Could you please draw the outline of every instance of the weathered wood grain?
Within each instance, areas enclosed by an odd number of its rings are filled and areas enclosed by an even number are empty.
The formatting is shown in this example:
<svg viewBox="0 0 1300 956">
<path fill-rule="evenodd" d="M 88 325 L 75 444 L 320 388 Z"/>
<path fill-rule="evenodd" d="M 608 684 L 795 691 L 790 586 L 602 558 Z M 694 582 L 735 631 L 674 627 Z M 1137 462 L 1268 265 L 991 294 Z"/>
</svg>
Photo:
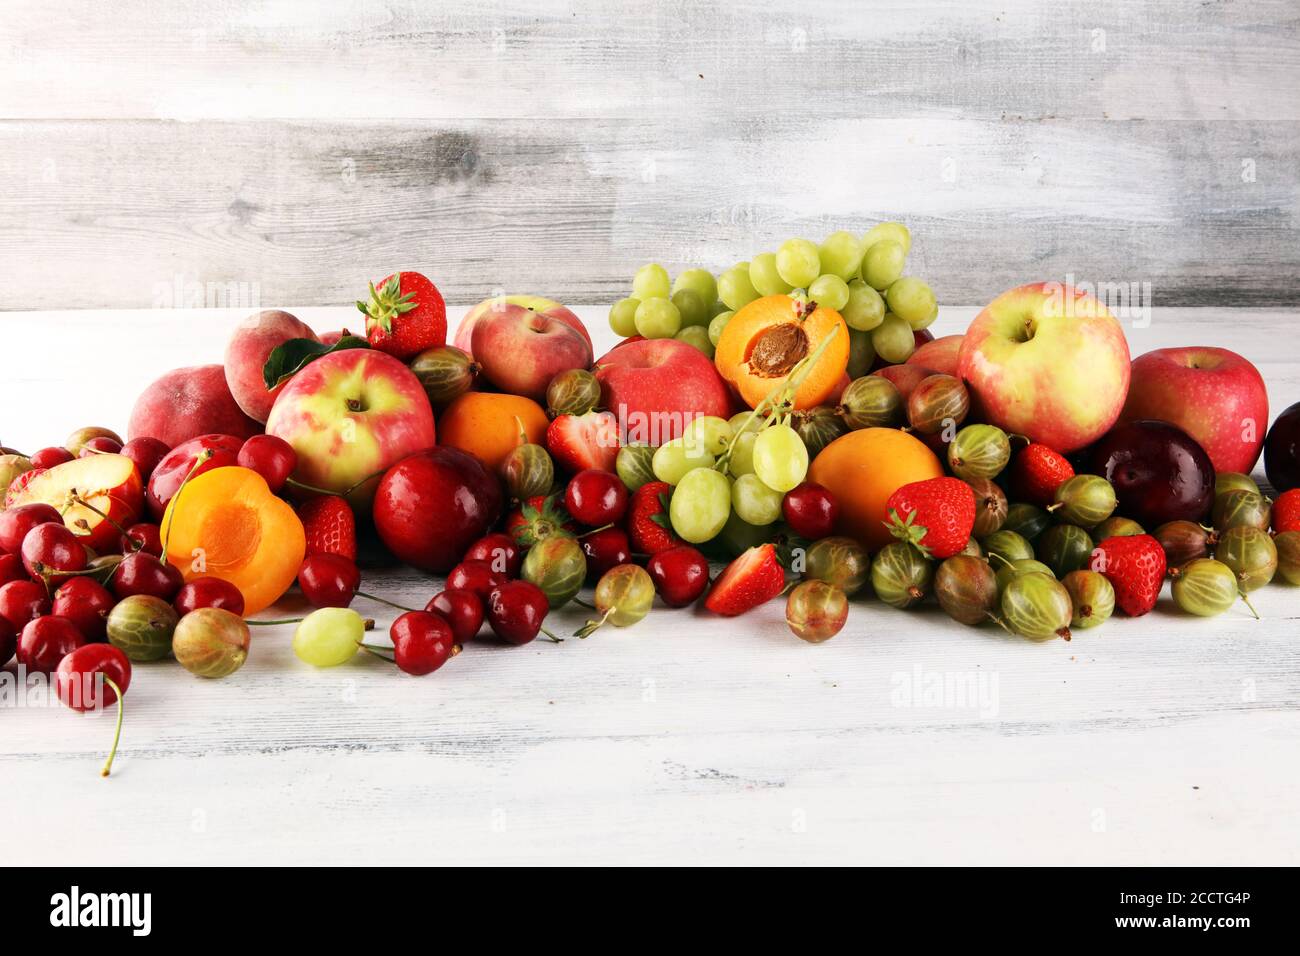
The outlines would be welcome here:
<svg viewBox="0 0 1300 956">
<path fill-rule="evenodd" d="M 366 281 L 401 267 L 426 269 L 452 299 L 474 300 L 498 290 L 542 292 L 571 302 L 609 303 L 627 293 L 632 272 L 643 261 L 722 268 L 793 235 L 821 236 L 838 227 L 864 230 L 882 218 L 903 218 L 917 234 L 911 270 L 931 280 L 944 303 L 980 303 L 1023 281 L 1066 277 L 1149 283 L 1159 304 L 1237 305 L 1294 303 L 1300 265 L 1298 124 L 1233 121 L 1178 123 L 1063 121 L 1022 122 L 791 117 L 749 127 L 719 120 L 675 125 L 669 137 L 661 121 L 525 120 L 390 123 L 62 121 L 0 123 L 0 258 L 6 266 L 0 308 L 139 306 L 153 304 L 179 279 L 256 287 L 263 303 L 341 304 L 354 300 Z"/>
</svg>

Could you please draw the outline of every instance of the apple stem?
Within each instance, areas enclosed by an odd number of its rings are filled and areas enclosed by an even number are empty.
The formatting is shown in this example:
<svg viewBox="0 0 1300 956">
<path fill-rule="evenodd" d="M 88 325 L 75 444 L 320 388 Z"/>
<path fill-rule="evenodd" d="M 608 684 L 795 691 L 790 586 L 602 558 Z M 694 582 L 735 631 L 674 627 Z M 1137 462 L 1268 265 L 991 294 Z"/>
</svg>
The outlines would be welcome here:
<svg viewBox="0 0 1300 956">
<path fill-rule="evenodd" d="M 160 561 L 166 564 L 172 528 L 174 521 L 169 519 L 174 518 L 175 512 L 179 505 L 180 498 L 189 482 L 199 468 L 213 457 L 213 449 L 204 449 L 196 457 L 194 462 L 166 508 L 170 514 L 164 513 L 164 520 L 167 525 Z"/>
<path fill-rule="evenodd" d="M 357 590 L 356 595 L 358 596 L 406 612 L 418 611 L 418 609 L 408 607 L 369 593 Z"/>
<path fill-rule="evenodd" d="M 124 710 L 123 692 L 116 682 L 104 674 L 104 682 L 113 689 L 116 695 L 117 711 L 116 722 L 112 746 L 100 773 L 101 777 L 109 777 L 119 744 L 123 724 Z"/>
</svg>

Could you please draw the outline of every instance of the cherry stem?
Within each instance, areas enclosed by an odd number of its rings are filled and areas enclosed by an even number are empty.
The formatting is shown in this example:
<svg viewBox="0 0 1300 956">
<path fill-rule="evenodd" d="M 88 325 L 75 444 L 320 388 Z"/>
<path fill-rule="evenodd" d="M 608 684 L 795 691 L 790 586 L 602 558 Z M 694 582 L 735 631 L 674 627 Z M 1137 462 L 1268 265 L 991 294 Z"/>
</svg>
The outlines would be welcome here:
<svg viewBox="0 0 1300 956">
<path fill-rule="evenodd" d="M 166 508 L 169 513 L 164 515 L 164 520 L 167 526 L 160 561 L 166 564 L 174 518 L 181 495 L 190 481 L 200 467 L 213 457 L 213 449 L 204 449 L 196 457 L 194 462 Z"/>
<path fill-rule="evenodd" d="M 418 609 L 408 607 L 378 596 L 358 590 L 355 594 L 360 597 L 400 610 L 407 612 L 417 611 Z"/>
<path fill-rule="evenodd" d="M 597 533 L 615 527 L 615 523 L 611 522 L 599 527 L 593 528 L 576 536 L 580 539 Z"/>
<path fill-rule="evenodd" d="M 291 619 L 261 620 L 246 620 L 245 623 L 250 626 L 266 626 L 281 625 L 301 623 L 304 619 L 302 618 L 295 618 Z"/>
<path fill-rule="evenodd" d="M 83 507 L 107 521 L 115 528 L 128 540 L 135 551 L 139 551 L 143 546 L 143 542 L 136 542 L 130 538 L 127 530 L 120 523 L 78 494 L 73 493 L 70 497 L 70 503 Z M 88 529 L 88 523 L 84 526 Z"/>
<path fill-rule="evenodd" d="M 286 479 L 286 484 L 297 489 L 331 497 L 346 497 L 362 486 L 376 478 L 382 477 L 385 471 L 379 471 L 364 478 L 341 492 L 308 484 L 293 478 Z"/>
<path fill-rule="evenodd" d="M 359 648 L 376 657 L 389 663 L 395 663 L 395 657 L 388 657 L 380 651 L 393 651 L 393 648 L 374 645 L 370 645 L 362 642 L 357 644 Z"/>
<path fill-rule="evenodd" d="M 564 638 L 559 637 L 545 627 L 541 627 L 539 631 L 548 637 L 553 643 L 564 643 Z"/>
<path fill-rule="evenodd" d="M 101 777 L 109 777 L 119 744 L 123 722 L 124 710 L 123 692 L 116 682 L 104 674 L 104 682 L 113 689 L 116 695 L 117 713 L 113 742 L 109 753 L 100 773 Z"/>
</svg>

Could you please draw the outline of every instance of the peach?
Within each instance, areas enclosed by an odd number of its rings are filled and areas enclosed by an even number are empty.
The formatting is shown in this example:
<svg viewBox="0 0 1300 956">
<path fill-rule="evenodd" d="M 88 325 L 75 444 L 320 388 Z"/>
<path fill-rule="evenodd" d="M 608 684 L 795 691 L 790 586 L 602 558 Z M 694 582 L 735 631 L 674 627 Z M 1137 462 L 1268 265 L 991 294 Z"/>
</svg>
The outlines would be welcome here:
<svg viewBox="0 0 1300 956">
<path fill-rule="evenodd" d="M 222 365 L 204 365 L 177 369 L 166 373 L 146 388 L 137 399 L 129 419 L 128 438 L 153 437 L 173 447 L 200 435 L 215 433 L 229 434 L 245 438 L 262 432 L 261 425 L 243 413 L 232 395 Z"/>
<path fill-rule="evenodd" d="M 509 295 L 487 299 L 470 309 L 462 319 L 457 327 L 453 344 L 468 354 L 473 355 L 472 340 L 475 327 L 482 317 L 494 311 L 501 311 L 507 306 L 517 306 L 558 319 L 578 331 L 586 342 L 589 348 L 593 348 L 589 334 L 580 318 L 565 306 L 545 297 L 533 295 Z"/>
<path fill-rule="evenodd" d="M 278 310 L 263 310 L 246 317 L 234 330 L 227 344 L 224 359 L 224 374 L 230 390 L 236 402 L 245 414 L 256 421 L 265 423 L 275 399 L 284 383 L 268 390 L 263 377 L 263 369 L 270 354 L 276 347 L 291 339 L 302 338 L 318 341 L 316 334 L 311 328 L 289 313 Z"/>
</svg>

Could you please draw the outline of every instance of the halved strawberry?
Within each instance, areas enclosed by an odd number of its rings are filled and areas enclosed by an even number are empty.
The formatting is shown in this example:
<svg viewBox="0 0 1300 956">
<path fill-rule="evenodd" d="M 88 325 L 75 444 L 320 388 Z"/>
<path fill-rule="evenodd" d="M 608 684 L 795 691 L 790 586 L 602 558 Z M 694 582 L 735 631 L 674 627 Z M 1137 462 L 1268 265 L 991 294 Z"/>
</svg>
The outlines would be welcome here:
<svg viewBox="0 0 1300 956">
<path fill-rule="evenodd" d="M 548 496 L 533 496 L 509 513 L 506 519 L 505 530 L 521 547 L 527 548 L 546 538 L 557 535 L 574 537 L 578 529 L 568 514 L 559 504 L 559 494 Z"/>
<path fill-rule="evenodd" d="M 574 474 L 589 467 L 614 473 L 620 438 L 617 420 L 613 413 L 592 411 L 580 416 L 562 415 L 551 422 L 546 435 L 547 448 L 558 465 Z"/>
<path fill-rule="evenodd" d="M 357 553 L 355 517 L 347 501 L 340 496 L 323 495 L 303 502 L 297 509 L 306 537 L 306 555 L 333 554 L 355 561 Z"/>
<path fill-rule="evenodd" d="M 378 288 L 372 282 L 369 287 L 370 297 L 368 302 L 357 301 L 357 307 L 366 317 L 366 336 L 372 347 L 406 361 L 428 349 L 445 345 L 447 331 L 445 303 L 438 289 L 428 278 L 416 271 L 396 272 L 380 282 Z"/>
<path fill-rule="evenodd" d="M 705 607 L 715 613 L 725 616 L 735 616 L 746 612 L 778 596 L 784 588 L 785 578 L 773 544 L 766 543 L 748 549 L 729 564 L 714 582 L 705 600 Z"/>
<path fill-rule="evenodd" d="M 643 485 L 633 493 L 628 506 L 626 524 L 629 541 L 633 552 L 650 556 L 683 543 L 673 531 L 669 520 L 668 509 L 672 486 L 665 482 L 653 481 Z"/>
</svg>

